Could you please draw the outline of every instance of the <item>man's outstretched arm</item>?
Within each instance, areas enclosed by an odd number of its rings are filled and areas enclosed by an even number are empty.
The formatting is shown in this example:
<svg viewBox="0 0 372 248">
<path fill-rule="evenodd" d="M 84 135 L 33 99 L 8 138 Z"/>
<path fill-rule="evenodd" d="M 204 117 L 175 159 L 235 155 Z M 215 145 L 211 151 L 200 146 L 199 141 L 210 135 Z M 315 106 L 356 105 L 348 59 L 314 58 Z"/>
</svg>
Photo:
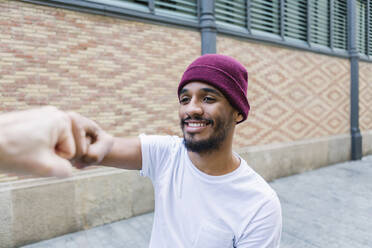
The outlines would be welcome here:
<svg viewBox="0 0 372 248">
<path fill-rule="evenodd" d="M 142 168 L 142 164 L 141 145 L 139 137 L 132 137 L 130 138 L 114 138 L 114 144 L 112 148 L 108 154 L 104 158 L 101 163 L 103 165 L 109 166 L 126 169 L 139 170 Z"/>
</svg>

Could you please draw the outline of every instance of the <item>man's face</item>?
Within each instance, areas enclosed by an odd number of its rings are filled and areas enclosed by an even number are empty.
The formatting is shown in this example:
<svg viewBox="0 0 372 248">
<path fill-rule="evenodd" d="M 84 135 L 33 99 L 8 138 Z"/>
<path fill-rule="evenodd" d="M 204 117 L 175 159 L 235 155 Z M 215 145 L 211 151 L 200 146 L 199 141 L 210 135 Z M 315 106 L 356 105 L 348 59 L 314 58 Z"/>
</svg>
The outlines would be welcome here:
<svg viewBox="0 0 372 248">
<path fill-rule="evenodd" d="M 199 82 L 192 82 L 185 85 L 181 91 L 179 100 L 180 104 L 179 112 L 181 128 L 183 132 L 185 145 L 189 151 L 201 153 L 210 152 L 219 148 L 226 138 L 234 129 L 234 115 L 236 112 L 221 92 L 212 86 Z"/>
</svg>

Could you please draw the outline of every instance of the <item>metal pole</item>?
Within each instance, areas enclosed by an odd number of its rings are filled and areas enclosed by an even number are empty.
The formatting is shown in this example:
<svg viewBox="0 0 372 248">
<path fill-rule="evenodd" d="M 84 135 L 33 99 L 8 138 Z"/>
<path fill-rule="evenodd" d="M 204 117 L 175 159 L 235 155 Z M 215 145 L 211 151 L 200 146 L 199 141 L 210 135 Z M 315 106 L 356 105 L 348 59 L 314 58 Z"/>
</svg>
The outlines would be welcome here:
<svg viewBox="0 0 372 248">
<path fill-rule="evenodd" d="M 216 24 L 214 14 L 214 12 L 215 0 L 202 0 L 200 1 L 199 1 L 201 13 L 199 23 L 200 23 L 202 48 L 202 54 L 215 53 L 216 53 L 216 35 L 217 37 Z"/>
<path fill-rule="evenodd" d="M 351 142 L 351 160 L 357 160 L 361 159 L 362 155 L 362 138 L 359 127 L 359 69 L 358 65 L 359 57 L 356 41 L 356 28 L 357 30 L 356 13 L 355 0 L 347 0 L 348 18 L 348 35 L 350 66 L 351 70 L 350 101 L 350 120 Z"/>
</svg>

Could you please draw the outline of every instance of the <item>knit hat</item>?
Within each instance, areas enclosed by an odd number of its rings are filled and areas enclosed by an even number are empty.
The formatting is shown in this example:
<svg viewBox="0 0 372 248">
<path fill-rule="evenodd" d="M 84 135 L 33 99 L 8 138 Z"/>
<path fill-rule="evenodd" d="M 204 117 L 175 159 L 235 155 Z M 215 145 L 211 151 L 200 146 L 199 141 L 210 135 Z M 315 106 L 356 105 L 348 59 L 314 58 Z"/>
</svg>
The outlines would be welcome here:
<svg viewBox="0 0 372 248">
<path fill-rule="evenodd" d="M 180 96 L 180 92 L 187 83 L 198 81 L 206 83 L 218 89 L 227 99 L 231 105 L 243 115 L 243 120 L 238 123 L 243 122 L 247 118 L 250 108 L 247 97 L 248 77 L 246 69 L 236 60 L 228 56 L 213 54 L 207 54 L 200 57 L 190 64 L 184 73 L 178 88 L 178 96 Z"/>
</svg>

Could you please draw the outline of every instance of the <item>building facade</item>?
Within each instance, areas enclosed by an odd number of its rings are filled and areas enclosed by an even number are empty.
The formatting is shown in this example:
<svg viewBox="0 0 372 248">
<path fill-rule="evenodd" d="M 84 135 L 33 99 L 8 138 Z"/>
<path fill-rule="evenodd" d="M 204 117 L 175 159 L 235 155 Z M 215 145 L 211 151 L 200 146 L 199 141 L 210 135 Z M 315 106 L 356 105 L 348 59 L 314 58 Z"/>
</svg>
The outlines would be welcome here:
<svg viewBox="0 0 372 248">
<path fill-rule="evenodd" d="M 177 86 L 184 70 L 195 58 L 205 53 L 218 53 L 233 56 L 247 68 L 249 80 L 248 93 L 251 109 L 247 121 L 237 126 L 234 147 L 259 173 L 269 180 L 351 159 L 360 159 L 361 155 L 372 154 L 372 15 L 372 6 L 369 0 L 275 0 L 271 1 L 259 0 L 89 0 L 34 0 L 16 1 L 0 0 L 0 111 L 10 111 L 45 105 L 54 105 L 64 110 L 73 110 L 97 121 L 104 129 L 117 136 L 133 136 L 141 133 L 181 135 L 178 118 Z M 153 203 L 151 184 L 132 172 L 100 168 L 76 173 L 75 177 L 67 180 L 39 179 L 20 179 L 11 175 L 2 175 L 0 186 L 3 217 L 0 232 L 0 242 L 5 247 L 16 246 L 125 218 L 151 210 Z M 59 209 L 64 215 L 62 223 L 56 228 L 47 228 L 49 221 L 61 222 L 61 216 L 45 209 Z M 50 219 L 40 218 L 38 208 L 48 212 Z M 38 228 L 26 228 L 28 224 Z M 67 191 L 71 193 L 52 194 Z"/>
</svg>

